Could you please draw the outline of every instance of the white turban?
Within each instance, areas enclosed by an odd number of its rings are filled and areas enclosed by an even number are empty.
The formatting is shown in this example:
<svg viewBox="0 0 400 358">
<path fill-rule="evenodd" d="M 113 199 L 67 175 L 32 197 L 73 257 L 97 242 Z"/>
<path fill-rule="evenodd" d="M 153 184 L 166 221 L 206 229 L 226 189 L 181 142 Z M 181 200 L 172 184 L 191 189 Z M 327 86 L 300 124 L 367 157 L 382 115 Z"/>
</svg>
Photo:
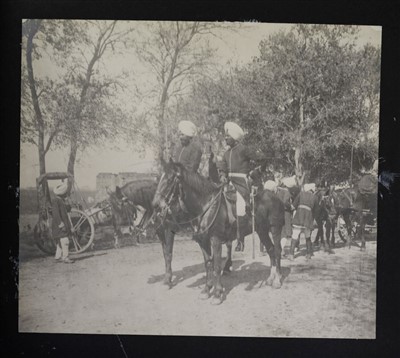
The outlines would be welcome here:
<svg viewBox="0 0 400 358">
<path fill-rule="evenodd" d="M 314 183 L 308 183 L 310 184 L 305 184 L 304 187 L 304 191 L 311 191 L 315 192 L 316 190 L 316 184 Z"/>
<path fill-rule="evenodd" d="M 275 192 L 277 191 L 277 183 L 275 181 L 269 180 L 264 183 L 264 189 L 265 189 Z"/>
<path fill-rule="evenodd" d="M 178 128 L 180 132 L 187 136 L 192 137 L 195 135 L 197 129 L 194 123 L 190 122 L 192 121 L 182 120 L 184 121 L 180 121 L 178 125 Z"/>
<path fill-rule="evenodd" d="M 233 122 L 226 122 L 224 126 L 225 133 L 232 137 L 234 140 L 238 140 L 242 138 L 244 136 L 244 132 L 240 126 Z"/>
<path fill-rule="evenodd" d="M 296 176 L 291 176 L 293 177 L 286 177 L 281 180 L 282 184 L 284 185 L 288 188 L 292 188 L 296 186 L 297 184 L 295 177 Z"/>
<path fill-rule="evenodd" d="M 60 195 L 64 195 L 67 192 L 68 186 L 66 182 L 63 182 L 55 187 L 53 191 L 54 191 L 54 194 L 60 196 Z"/>
</svg>

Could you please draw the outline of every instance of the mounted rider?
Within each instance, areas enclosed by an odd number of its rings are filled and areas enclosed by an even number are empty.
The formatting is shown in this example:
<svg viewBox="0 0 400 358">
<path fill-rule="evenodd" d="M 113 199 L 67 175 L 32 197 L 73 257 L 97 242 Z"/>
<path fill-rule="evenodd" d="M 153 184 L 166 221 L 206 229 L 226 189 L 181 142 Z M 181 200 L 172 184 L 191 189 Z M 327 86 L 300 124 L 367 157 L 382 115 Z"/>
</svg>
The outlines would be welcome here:
<svg viewBox="0 0 400 358">
<path fill-rule="evenodd" d="M 249 180 L 252 174 L 251 169 L 253 169 L 255 161 L 260 159 L 260 156 L 250 150 L 250 148 L 244 145 L 241 141 L 244 136 L 244 131 L 240 126 L 233 122 L 226 122 L 224 126 L 226 144 L 230 147 L 224 154 L 219 166 L 220 181 L 224 183 L 229 181 L 234 186 L 237 193 L 237 215 L 240 217 L 251 213 L 250 197 L 251 185 Z"/>
<path fill-rule="evenodd" d="M 181 163 L 188 171 L 193 172 L 198 172 L 199 167 L 202 155 L 202 151 L 201 147 L 194 139 L 197 129 L 196 125 L 190 121 L 184 120 L 179 122 L 178 126 L 179 134 L 179 139 L 180 141 L 175 150 L 173 158 L 175 162 Z"/>
</svg>

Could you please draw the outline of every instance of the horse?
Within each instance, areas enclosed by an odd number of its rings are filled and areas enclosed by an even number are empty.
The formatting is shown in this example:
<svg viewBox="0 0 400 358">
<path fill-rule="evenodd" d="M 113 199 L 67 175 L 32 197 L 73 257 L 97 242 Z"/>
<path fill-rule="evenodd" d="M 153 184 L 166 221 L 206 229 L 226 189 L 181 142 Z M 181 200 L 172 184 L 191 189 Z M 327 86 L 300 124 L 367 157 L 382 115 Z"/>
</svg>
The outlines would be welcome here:
<svg viewBox="0 0 400 358">
<path fill-rule="evenodd" d="M 354 204 L 357 199 L 357 190 L 353 188 L 346 188 L 339 190 L 335 190 L 332 188 L 330 188 L 328 197 L 325 201 L 330 213 L 330 216 L 334 218 L 332 218 L 332 247 L 335 247 L 334 232 L 335 227 L 340 227 L 342 220 L 344 223 L 345 232 L 339 229 L 338 234 L 342 241 L 344 241 L 349 248 L 351 247 L 352 237 L 354 236 L 353 231 L 353 222 L 355 219 L 356 210 L 354 208 Z"/>
<path fill-rule="evenodd" d="M 314 211 L 314 217 L 317 224 L 317 232 L 315 240 L 313 245 L 318 245 L 320 240 L 324 250 L 324 251 L 331 254 L 335 252 L 331 249 L 333 249 L 335 244 L 334 230 L 336 226 L 337 220 L 336 210 L 329 199 L 329 195 L 330 191 L 329 188 L 319 188 L 315 194 L 317 198 L 317 204 Z M 324 223 L 325 225 L 325 233 L 324 230 Z"/>
<path fill-rule="evenodd" d="M 224 198 L 224 187 L 216 184 L 196 173 L 190 172 L 181 165 L 170 160 L 167 164 L 162 160 L 163 172 L 153 202 L 153 206 L 159 209 L 164 217 L 172 217 L 173 221 L 179 224 L 174 216 L 176 212 L 181 213 L 186 213 L 194 230 L 193 238 L 200 246 L 204 260 L 206 275 L 206 284 L 199 297 L 205 299 L 212 297 L 211 304 L 221 304 L 224 299 L 224 289 L 221 282 L 222 262 L 222 244 L 228 244 L 228 256 L 223 269 L 225 272 L 232 263 L 231 256 L 231 247 L 235 234 L 236 226 L 230 219 L 227 202 Z M 266 247 L 271 261 L 271 271 L 266 283 L 276 288 L 281 287 L 280 257 L 281 253 L 280 240 L 280 235 L 284 219 L 284 209 L 282 203 L 273 192 L 265 191 L 260 194 L 255 207 L 255 214 L 256 230 L 261 240 Z M 171 241 L 163 243 L 164 255 L 166 259 L 166 278 L 171 275 L 170 263 L 172 256 L 173 234 L 164 239 Z M 270 230 L 273 236 L 274 244 L 270 239 L 269 234 Z"/>
<path fill-rule="evenodd" d="M 129 226 L 129 233 L 131 237 L 147 226 L 153 214 L 153 210 L 152 201 L 158 184 L 152 179 L 143 179 L 130 182 L 121 187 L 117 186 L 115 192 L 108 191 L 112 212 L 112 222 L 114 230 L 114 244 L 115 248 L 120 247 L 119 241 L 122 236 L 121 226 Z M 135 221 L 137 218 L 137 212 L 140 205 L 145 211 L 138 225 L 135 227 Z M 136 235 L 136 244 L 140 243 L 139 235 Z"/>
</svg>

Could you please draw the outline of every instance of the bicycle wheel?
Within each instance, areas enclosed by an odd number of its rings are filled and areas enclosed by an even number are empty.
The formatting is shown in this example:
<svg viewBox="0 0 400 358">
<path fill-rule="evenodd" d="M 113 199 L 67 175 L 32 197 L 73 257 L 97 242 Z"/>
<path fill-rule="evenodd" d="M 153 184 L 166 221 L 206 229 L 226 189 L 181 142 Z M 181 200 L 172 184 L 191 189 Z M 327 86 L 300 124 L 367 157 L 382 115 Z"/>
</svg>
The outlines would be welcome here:
<svg viewBox="0 0 400 358">
<path fill-rule="evenodd" d="M 48 226 L 43 220 L 39 220 L 39 222 L 35 225 L 34 230 L 34 241 L 37 247 L 44 253 L 48 255 L 54 255 L 56 250 L 56 246 L 51 234 L 51 230 Z"/>
<path fill-rule="evenodd" d="M 86 213 L 80 210 L 73 208 L 69 214 L 71 221 L 73 229 L 73 233 L 70 239 L 70 253 L 81 253 L 87 250 L 92 245 L 94 238 L 95 231 L 93 221 Z"/>
</svg>

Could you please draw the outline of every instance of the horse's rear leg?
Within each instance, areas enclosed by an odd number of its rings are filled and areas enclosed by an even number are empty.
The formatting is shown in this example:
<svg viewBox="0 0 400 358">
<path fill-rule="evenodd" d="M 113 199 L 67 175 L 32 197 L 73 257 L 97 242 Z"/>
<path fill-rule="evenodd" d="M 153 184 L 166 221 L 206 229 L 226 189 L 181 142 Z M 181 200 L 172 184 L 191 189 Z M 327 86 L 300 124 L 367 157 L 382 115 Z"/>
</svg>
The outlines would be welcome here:
<svg viewBox="0 0 400 358">
<path fill-rule="evenodd" d="M 211 254 L 211 248 L 210 239 L 206 238 L 202 240 L 204 241 L 199 242 L 199 245 L 202 251 L 204 260 L 206 275 L 206 282 L 204 287 L 199 296 L 200 299 L 207 299 L 209 298 L 211 294 L 211 290 L 213 286 L 213 276 L 212 278 L 213 272 L 213 266 Z"/>
<path fill-rule="evenodd" d="M 224 266 L 223 273 L 223 274 L 227 274 L 231 272 L 232 264 L 232 243 L 233 242 L 229 241 L 226 243 L 227 249 L 227 258 Z"/>
<path fill-rule="evenodd" d="M 271 229 L 271 233 L 273 241 L 274 252 L 276 269 L 275 276 L 272 285 L 273 288 L 280 288 L 282 284 L 281 281 L 282 277 L 281 270 L 281 254 L 282 250 L 280 242 L 282 227 L 272 226 Z M 271 262 L 272 264 L 272 259 Z M 271 269 L 272 271 L 272 266 Z"/>
<path fill-rule="evenodd" d="M 221 241 L 217 236 L 212 236 L 211 239 L 212 248 L 213 256 L 213 264 L 214 286 L 214 290 L 213 297 L 211 303 L 215 305 L 222 303 L 224 299 L 223 294 L 224 291 L 221 283 L 222 265 L 222 246 Z"/>
<path fill-rule="evenodd" d="M 122 234 L 120 230 L 118 229 L 114 229 L 114 248 L 118 249 L 119 247 L 120 249 L 120 238 L 122 238 Z"/>
<path fill-rule="evenodd" d="M 174 233 L 169 229 L 164 229 L 166 230 L 161 229 L 158 233 L 162 246 L 165 264 L 165 272 L 163 284 L 171 288 L 172 284 L 172 261 L 173 251 L 174 237 Z"/>
<path fill-rule="evenodd" d="M 281 251 L 280 238 L 281 230 L 278 230 L 272 226 L 271 231 L 272 236 L 274 239 L 275 245 L 273 244 L 271 239 L 269 235 L 269 229 L 266 225 L 261 228 L 259 227 L 257 230 L 261 241 L 266 248 L 268 254 L 270 258 L 271 265 L 270 270 L 270 274 L 266 281 L 266 284 L 278 288 L 281 286 L 280 279 L 281 279 L 280 270 Z M 277 268 L 279 264 L 279 271 Z"/>
<path fill-rule="evenodd" d="M 325 249 L 325 252 L 327 252 L 330 254 L 334 253 L 332 249 L 331 236 L 332 228 L 333 226 L 332 221 L 329 217 L 326 222 L 326 243 L 327 245 Z M 332 235 L 332 241 L 333 239 L 333 233 Z"/>
</svg>

